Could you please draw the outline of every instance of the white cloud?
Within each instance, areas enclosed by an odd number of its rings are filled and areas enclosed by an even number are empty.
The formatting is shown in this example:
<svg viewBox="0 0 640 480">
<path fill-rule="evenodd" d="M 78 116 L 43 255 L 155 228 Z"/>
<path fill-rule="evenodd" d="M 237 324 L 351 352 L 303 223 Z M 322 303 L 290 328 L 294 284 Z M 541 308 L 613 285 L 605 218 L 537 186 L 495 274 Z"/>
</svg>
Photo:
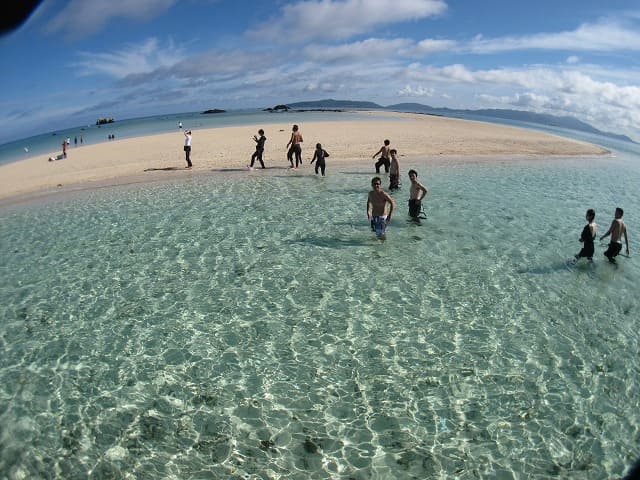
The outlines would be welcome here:
<svg viewBox="0 0 640 480">
<path fill-rule="evenodd" d="M 640 137 L 640 131 L 637 126 L 640 122 L 640 85 L 620 85 L 607 81 L 599 80 L 578 70 L 567 67 L 530 67 L 483 70 L 472 70 L 459 64 L 442 67 L 424 66 L 415 62 L 406 69 L 407 77 L 416 81 L 427 82 L 447 88 L 464 87 L 471 84 L 476 92 L 489 91 L 512 91 L 511 95 L 505 96 L 486 94 L 476 95 L 487 105 L 504 104 L 559 115 L 573 115 L 603 130 L 625 132 L 636 138 Z M 609 72 L 603 69 L 600 74 L 604 76 Z"/>
<path fill-rule="evenodd" d="M 56 33 L 60 32 L 69 37 L 78 38 L 87 36 L 100 31 L 111 21 L 116 18 L 129 18 L 137 20 L 146 20 L 158 16 L 170 8 L 178 0 L 71 0 L 51 21 L 47 27 L 48 33 Z"/>
<path fill-rule="evenodd" d="M 450 40 L 425 39 L 417 43 L 416 51 L 423 53 L 429 53 L 445 51 L 452 50 L 457 47 L 457 42 Z"/>
<path fill-rule="evenodd" d="M 446 10 L 446 3 L 442 0 L 306 0 L 286 5 L 282 8 L 282 16 L 268 21 L 265 26 L 250 34 L 258 38 L 290 42 L 317 38 L 332 39 L 343 39 L 370 31 L 376 28 L 394 23 L 424 18 L 441 14 Z"/>
<path fill-rule="evenodd" d="M 79 53 L 81 60 L 71 65 L 78 68 L 80 75 L 104 74 L 119 79 L 132 75 L 151 72 L 159 68 L 167 68 L 174 65 L 184 57 L 181 49 L 176 47 L 171 43 L 164 49 L 160 49 L 158 39 L 151 38 L 140 44 L 127 45 L 112 53 L 95 53 L 83 52 Z"/>
<path fill-rule="evenodd" d="M 388 40 L 375 38 L 371 38 L 362 41 L 334 46 L 318 45 L 310 45 L 304 48 L 305 57 L 310 60 L 319 62 L 354 61 L 362 60 L 371 63 L 372 61 L 385 61 L 390 57 L 392 58 L 398 54 L 398 51 L 411 45 L 412 41 L 408 39 L 394 39 Z"/>
<path fill-rule="evenodd" d="M 400 96 L 417 97 L 433 97 L 435 94 L 435 90 L 432 88 L 428 88 L 420 86 L 416 87 L 412 87 L 409 85 L 407 85 L 400 90 L 396 93 Z"/>
<path fill-rule="evenodd" d="M 640 51 L 640 31 L 636 28 L 632 28 L 615 21 L 603 21 L 599 23 L 583 24 L 573 31 L 550 33 L 544 33 L 522 36 L 511 36 L 489 39 L 479 36 L 475 37 L 466 47 L 474 53 L 494 53 L 515 50 L 535 49 L 552 50 L 597 51 L 611 51 L 615 50 L 630 51 Z"/>
<path fill-rule="evenodd" d="M 580 62 L 580 57 L 574 55 L 570 55 L 566 60 L 566 63 L 571 64 L 575 64 Z"/>
</svg>

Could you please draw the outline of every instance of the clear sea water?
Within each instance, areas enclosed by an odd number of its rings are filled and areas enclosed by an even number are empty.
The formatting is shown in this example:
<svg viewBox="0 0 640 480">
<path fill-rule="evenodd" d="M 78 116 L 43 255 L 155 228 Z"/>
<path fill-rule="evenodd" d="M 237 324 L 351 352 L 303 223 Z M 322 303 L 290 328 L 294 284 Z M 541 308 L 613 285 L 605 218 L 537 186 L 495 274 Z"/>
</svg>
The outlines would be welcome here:
<svg viewBox="0 0 640 480">
<path fill-rule="evenodd" d="M 370 231 L 364 211 L 373 165 L 328 165 L 327 178 L 316 178 L 308 165 L 299 171 L 205 172 L 158 182 L 68 193 L 0 209 L 0 479 L 519 479 L 619 479 L 640 454 L 639 275 L 640 150 L 620 144 L 612 156 L 532 160 L 503 157 L 469 163 L 402 159 L 403 177 L 412 165 L 428 188 L 427 217 L 419 226 L 406 222 L 407 178 L 397 194 L 398 211 L 383 242 Z M 625 207 L 632 255 L 611 266 L 602 256 L 605 246 L 597 243 L 595 264 L 567 262 L 581 248 L 578 240 L 587 207 L 596 209 L 600 235 L 606 231 L 616 206 Z"/>
</svg>

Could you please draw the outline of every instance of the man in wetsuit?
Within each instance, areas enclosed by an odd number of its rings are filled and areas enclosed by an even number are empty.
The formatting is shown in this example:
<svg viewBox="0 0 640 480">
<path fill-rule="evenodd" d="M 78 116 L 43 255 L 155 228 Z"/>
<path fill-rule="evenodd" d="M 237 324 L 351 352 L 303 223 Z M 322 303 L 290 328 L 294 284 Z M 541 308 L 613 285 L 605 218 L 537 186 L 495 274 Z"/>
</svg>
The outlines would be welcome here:
<svg viewBox="0 0 640 480">
<path fill-rule="evenodd" d="M 263 129 L 258 129 L 259 138 L 254 134 L 253 139 L 256 143 L 256 149 L 251 158 L 251 162 L 250 163 L 249 168 L 253 168 L 256 158 L 260 163 L 263 170 L 265 167 L 263 159 L 264 147 L 266 140 Z"/>
</svg>

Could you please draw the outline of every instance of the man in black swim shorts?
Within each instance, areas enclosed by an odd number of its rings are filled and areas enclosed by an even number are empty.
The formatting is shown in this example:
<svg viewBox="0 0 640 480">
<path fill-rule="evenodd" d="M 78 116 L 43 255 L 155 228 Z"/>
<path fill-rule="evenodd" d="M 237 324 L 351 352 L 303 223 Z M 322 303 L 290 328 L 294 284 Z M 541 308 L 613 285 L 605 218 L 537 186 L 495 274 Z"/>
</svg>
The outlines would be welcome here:
<svg viewBox="0 0 640 480">
<path fill-rule="evenodd" d="M 428 191 L 427 187 L 426 187 L 417 180 L 417 172 L 411 168 L 408 173 L 411 183 L 410 189 L 409 210 L 409 214 L 412 219 L 418 221 L 422 210 L 421 200 L 427 195 Z"/>
</svg>

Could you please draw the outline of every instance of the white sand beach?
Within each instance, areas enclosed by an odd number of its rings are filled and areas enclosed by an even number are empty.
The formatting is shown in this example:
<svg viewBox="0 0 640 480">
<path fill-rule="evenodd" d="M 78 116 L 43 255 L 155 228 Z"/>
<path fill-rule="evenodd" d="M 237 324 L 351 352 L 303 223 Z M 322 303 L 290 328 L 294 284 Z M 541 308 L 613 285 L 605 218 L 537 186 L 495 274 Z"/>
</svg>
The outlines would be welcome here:
<svg viewBox="0 0 640 480">
<path fill-rule="evenodd" d="M 185 175 L 197 175 L 199 171 L 246 168 L 255 147 L 252 137 L 262 127 L 267 138 L 264 156 L 266 167 L 286 168 L 289 164 L 286 159 L 286 146 L 291 134 L 291 123 L 275 122 L 266 124 L 193 130 L 191 158 L 195 167 L 187 171 L 183 152 L 184 136 L 182 131 L 106 142 L 69 148 L 67 158 L 59 161 L 48 161 L 49 157 L 58 155 L 58 151 L 0 166 L 0 200 L 48 191 L 79 184 L 97 184 L 120 183 L 129 176 L 143 182 L 145 176 L 154 181 L 158 175 L 174 169 Z M 608 152 L 602 147 L 533 130 L 480 122 L 425 115 L 401 113 L 370 112 L 371 120 L 315 122 L 299 124 L 304 138 L 303 149 L 304 164 L 307 168 L 317 142 L 331 154 L 328 165 L 343 162 L 356 163 L 373 167 L 372 155 L 379 149 L 385 139 L 390 139 L 392 148 L 398 149 L 399 157 L 422 158 L 426 161 L 450 157 L 465 158 L 515 156 L 538 156 L 542 158 L 553 156 L 600 155 Z"/>
</svg>

